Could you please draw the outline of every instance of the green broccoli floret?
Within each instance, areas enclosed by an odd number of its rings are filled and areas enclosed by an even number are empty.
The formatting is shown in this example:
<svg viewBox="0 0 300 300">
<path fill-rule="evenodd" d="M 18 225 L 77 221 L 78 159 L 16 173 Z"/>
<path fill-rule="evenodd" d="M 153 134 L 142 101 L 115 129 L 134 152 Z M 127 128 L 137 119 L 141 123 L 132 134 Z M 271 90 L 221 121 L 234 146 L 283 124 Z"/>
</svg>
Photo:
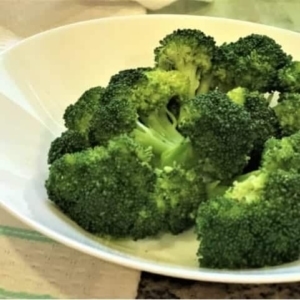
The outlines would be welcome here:
<svg viewBox="0 0 300 300">
<path fill-rule="evenodd" d="M 255 136 L 254 139 L 254 146 L 250 156 L 251 157 L 248 165 L 247 166 L 248 170 L 255 169 L 259 166 L 264 145 L 267 140 L 272 137 L 281 137 L 281 132 L 279 122 L 277 117 L 273 109 L 269 105 L 264 95 L 256 91 L 250 91 L 245 88 L 238 87 L 232 90 L 227 93 L 228 97 L 234 102 L 242 106 L 250 113 Z"/>
<path fill-rule="evenodd" d="M 65 131 L 58 137 L 51 142 L 50 148 L 48 154 L 48 164 L 51 164 L 56 160 L 68 153 L 72 153 L 79 152 L 88 148 L 89 147 L 89 143 L 85 135 L 84 135 L 79 132 L 72 130 L 68 130 L 66 131 Z"/>
<path fill-rule="evenodd" d="M 221 185 L 212 188 L 205 203 L 200 204 L 196 221 L 196 228 L 200 243 L 198 254 L 200 265 L 204 267 L 233 269 L 242 268 L 255 268 L 276 265 L 289 262 L 298 258 L 299 253 L 300 225 L 299 221 L 300 215 L 300 153 L 299 149 L 300 137 L 300 132 L 281 139 L 270 138 L 265 144 L 265 149 L 263 153 L 261 166 L 256 171 L 237 177 L 232 185 Z"/>
<path fill-rule="evenodd" d="M 291 169 L 296 169 L 300 174 L 300 130 L 294 134 L 287 137 L 284 137 L 280 139 L 270 138 L 265 144 L 263 156 L 262 166 L 270 172 L 275 171 L 279 169 L 287 171 Z"/>
<path fill-rule="evenodd" d="M 186 103 L 189 87 L 189 82 L 187 78 L 178 71 L 151 70 L 137 69 L 131 69 L 122 71 L 114 76 L 107 88 L 102 98 L 102 104 L 98 109 L 93 118 L 91 124 L 89 136 L 94 145 L 101 145 L 110 140 L 112 137 L 127 133 L 134 136 L 138 142 L 147 147 L 151 146 L 154 152 L 159 155 L 167 149 L 176 144 L 181 142 L 184 138 L 176 129 L 177 123 L 177 119 L 168 109 L 168 104 L 170 100 L 176 98 L 179 103 Z"/>
<path fill-rule="evenodd" d="M 204 185 L 199 185 L 197 175 L 191 171 L 185 172 L 181 167 L 156 169 L 152 167 L 153 156 L 151 149 L 142 147 L 132 139 L 124 134 L 116 138 L 109 141 L 108 145 L 97 147 L 73 154 L 67 154 L 54 162 L 50 168 L 50 173 L 46 183 L 46 188 L 50 199 L 70 218 L 87 231 L 103 236 L 110 236 L 116 238 L 127 238 L 140 239 L 158 234 L 159 232 L 170 231 L 178 233 L 192 226 L 196 213 L 197 208 L 204 195 Z M 178 191 L 178 181 L 183 191 Z M 191 189 L 191 195 L 187 192 Z"/>
<path fill-rule="evenodd" d="M 205 34 L 201 31 L 196 29 L 178 29 L 167 35 L 160 41 L 160 45 L 154 50 L 156 66 L 165 70 L 178 70 L 187 76 L 190 80 L 191 85 L 190 88 L 190 96 L 194 96 L 197 90 L 203 91 L 203 92 L 207 90 L 206 75 L 210 72 L 212 65 L 212 60 L 216 47 L 214 38 Z"/>
<path fill-rule="evenodd" d="M 106 89 L 100 86 L 96 86 L 84 92 L 83 94 L 75 103 L 68 106 L 65 111 L 63 117 L 65 121 L 65 125 L 68 129 L 75 130 L 82 133 L 86 133 L 88 131 L 89 125 L 94 113 L 99 105 L 102 96 L 105 90 Z"/>
<path fill-rule="evenodd" d="M 287 93 L 300 93 L 300 61 L 292 61 L 287 65 L 282 68 L 278 73 L 278 78 L 277 91 Z"/>
<path fill-rule="evenodd" d="M 105 236 L 141 238 L 150 235 L 154 235 L 163 229 L 163 211 L 156 202 L 151 199 L 151 195 L 154 191 L 156 177 L 150 164 L 152 157 L 151 151 L 138 145 L 126 136 L 122 136 L 109 142 L 107 147 L 97 147 L 73 154 L 67 154 L 52 164 L 46 186 L 49 198 L 68 216 L 84 229 L 90 232 Z"/>
<path fill-rule="evenodd" d="M 191 227 L 195 224 L 195 219 L 199 203 L 206 200 L 206 189 L 201 177 L 195 169 L 186 170 L 178 165 L 173 166 L 175 167 L 166 167 L 156 170 L 157 176 L 157 180 L 154 194 L 154 198 L 165 206 L 165 221 L 167 230 L 174 234 L 178 234 Z"/>
<path fill-rule="evenodd" d="M 273 172 L 259 171 L 255 174 L 249 175 L 244 181 L 236 183 L 223 195 L 212 199 L 200 205 L 197 218 L 197 232 L 200 245 L 197 253 L 201 267 L 225 269 L 257 268 L 277 265 L 290 262 L 298 259 L 300 251 L 300 225 L 299 221 L 300 215 L 300 175 L 293 171 L 277 170 Z"/>
<path fill-rule="evenodd" d="M 277 79 L 278 71 L 289 63 L 292 58 L 284 52 L 281 46 L 273 39 L 265 35 L 256 34 L 252 34 L 238 39 L 237 41 L 229 43 L 225 43 L 219 47 L 214 57 L 213 66 L 214 64 L 213 75 L 213 85 L 226 92 L 236 87 L 244 87 L 254 91 L 267 92 L 273 92 L 277 87 Z"/>
<path fill-rule="evenodd" d="M 179 129 L 182 134 L 187 137 L 190 142 L 192 155 L 195 159 L 189 161 L 198 167 L 204 178 L 215 180 L 229 180 L 234 176 L 240 174 L 248 161 L 250 153 L 253 147 L 254 136 L 252 123 L 250 114 L 242 106 L 231 101 L 227 95 L 218 91 L 213 91 L 206 94 L 199 95 L 189 101 L 183 108 L 179 121 Z M 173 159 L 171 154 L 169 160 Z"/>
<path fill-rule="evenodd" d="M 274 108 L 275 113 L 279 121 L 282 131 L 283 135 L 289 135 L 295 133 L 300 130 L 300 92 L 299 94 L 295 93 L 284 93 L 279 95 L 278 103 Z"/>
</svg>

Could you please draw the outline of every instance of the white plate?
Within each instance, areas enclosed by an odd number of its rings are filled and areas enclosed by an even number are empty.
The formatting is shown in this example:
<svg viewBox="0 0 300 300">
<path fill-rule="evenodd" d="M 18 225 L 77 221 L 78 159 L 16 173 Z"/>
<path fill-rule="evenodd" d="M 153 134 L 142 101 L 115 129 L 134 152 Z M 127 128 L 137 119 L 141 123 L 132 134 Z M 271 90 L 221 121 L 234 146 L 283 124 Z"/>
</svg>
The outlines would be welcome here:
<svg viewBox="0 0 300 300">
<path fill-rule="evenodd" d="M 181 278 L 211 281 L 243 283 L 262 283 L 296 281 L 300 279 L 300 266 L 299 262 L 274 268 L 234 271 L 223 271 L 198 268 L 195 253 L 198 246 L 192 231 L 176 237 L 168 236 L 158 240 L 153 239 L 137 242 L 122 242 L 116 243 L 99 240 L 84 232 L 67 219 L 48 202 L 44 188 L 44 181 L 47 175 L 47 153 L 51 140 L 63 130 L 62 116 L 66 106 L 77 99 L 85 89 L 98 85 L 106 85 L 110 76 L 121 69 L 132 67 L 153 65 L 153 50 L 163 36 L 178 28 L 198 28 L 215 37 L 218 42 L 230 41 L 252 33 L 266 34 L 274 38 L 296 59 L 300 59 L 300 35 L 292 32 L 250 23 L 230 20 L 203 17 L 163 15 L 124 17 L 96 20 L 74 24 L 39 34 L 20 43 L 0 56 L 0 162 L 0 204 L 11 213 L 38 231 L 64 244 L 99 258 L 129 267 Z"/>
</svg>

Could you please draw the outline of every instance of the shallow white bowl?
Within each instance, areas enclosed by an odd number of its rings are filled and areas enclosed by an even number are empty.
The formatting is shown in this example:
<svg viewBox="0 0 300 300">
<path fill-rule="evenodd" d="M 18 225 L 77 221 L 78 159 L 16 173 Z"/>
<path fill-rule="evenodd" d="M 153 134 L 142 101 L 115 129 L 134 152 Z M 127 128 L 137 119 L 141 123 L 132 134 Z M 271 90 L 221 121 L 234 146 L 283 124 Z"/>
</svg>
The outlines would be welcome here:
<svg viewBox="0 0 300 300">
<path fill-rule="evenodd" d="M 296 281 L 300 279 L 300 266 L 299 262 L 277 267 L 253 270 L 225 271 L 198 268 L 196 257 L 197 243 L 192 232 L 188 232 L 176 237 L 167 235 L 161 239 L 153 239 L 137 242 L 121 242 L 103 241 L 84 232 L 66 218 L 48 202 L 43 184 L 47 174 L 47 153 L 51 140 L 64 129 L 62 118 L 65 107 L 76 100 L 86 89 L 98 85 L 106 85 L 111 75 L 124 68 L 153 65 L 153 50 L 163 36 L 178 28 L 198 28 L 215 37 L 218 42 L 230 41 L 252 33 L 266 34 L 274 38 L 296 59 L 300 59 L 300 35 L 292 32 L 250 23 L 230 20 L 202 17 L 162 15 L 152 15 L 94 20 L 63 27 L 40 34 L 21 42 L 0 56 L 0 204 L 11 213 L 38 231 L 62 243 L 99 258 L 133 268 L 171 276 L 199 280 L 242 283 L 258 283 Z"/>
</svg>

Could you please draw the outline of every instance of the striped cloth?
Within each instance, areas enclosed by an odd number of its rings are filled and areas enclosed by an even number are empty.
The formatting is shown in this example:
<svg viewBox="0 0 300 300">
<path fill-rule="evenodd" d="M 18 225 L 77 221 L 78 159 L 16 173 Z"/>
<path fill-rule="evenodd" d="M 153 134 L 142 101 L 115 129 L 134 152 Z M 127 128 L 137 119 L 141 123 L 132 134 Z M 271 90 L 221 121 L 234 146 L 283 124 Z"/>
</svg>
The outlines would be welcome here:
<svg viewBox="0 0 300 300">
<path fill-rule="evenodd" d="M 135 298 L 140 275 L 139 272 L 105 262 L 64 246 L 50 239 L 27 227 L 4 211 L 0 208 L 0 298 L 45 299 L 63 298 L 66 299 L 70 298 L 85 299 L 97 298 L 116 299 L 118 298 L 131 299 Z"/>
<path fill-rule="evenodd" d="M 29 228 L 0 208 L 0 298 L 27 299 L 76 298 L 121 299 L 131 299 L 135 298 L 140 277 L 140 272 L 105 262 L 59 244 Z M 145 13 L 145 9 L 140 5 L 123 1 L 110 0 L 98 1 L 83 0 L 79 1 L 55 0 L 0 0 L 0 52 L 15 43 L 22 38 L 43 30 L 73 22 L 87 19 L 113 15 L 140 14 Z"/>
</svg>

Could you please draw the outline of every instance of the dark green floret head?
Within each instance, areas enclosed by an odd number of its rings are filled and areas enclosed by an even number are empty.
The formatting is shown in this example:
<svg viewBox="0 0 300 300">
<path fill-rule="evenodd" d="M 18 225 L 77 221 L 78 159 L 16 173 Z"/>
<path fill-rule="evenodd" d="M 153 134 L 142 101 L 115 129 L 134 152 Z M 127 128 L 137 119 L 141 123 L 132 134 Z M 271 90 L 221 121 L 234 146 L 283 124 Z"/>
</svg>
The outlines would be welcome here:
<svg viewBox="0 0 300 300">
<path fill-rule="evenodd" d="M 51 142 L 50 148 L 48 152 L 48 164 L 51 164 L 56 160 L 68 153 L 73 153 L 82 151 L 86 149 L 90 146 L 86 136 L 77 131 L 72 130 L 68 130 L 64 132 L 58 137 Z"/>
<path fill-rule="evenodd" d="M 225 43 L 219 47 L 214 59 L 214 75 L 215 85 L 221 90 L 226 92 L 236 87 L 244 87 L 254 91 L 267 92 L 271 92 L 275 90 L 277 86 L 277 75 L 279 70 L 291 62 L 291 56 L 287 55 L 279 44 L 273 39 L 265 35 L 256 34 L 252 34 L 238 39 L 237 41 L 229 43 Z"/>
<path fill-rule="evenodd" d="M 215 180 L 229 180 L 240 173 L 247 163 L 249 158 L 248 156 L 253 147 L 254 138 L 253 127 L 250 114 L 241 106 L 231 101 L 227 95 L 218 91 L 213 91 L 206 94 L 202 94 L 190 100 L 188 104 L 183 107 L 185 109 L 181 115 L 179 127 L 183 135 L 189 137 L 197 164 L 201 170 L 202 175 L 208 179 Z"/>
<path fill-rule="evenodd" d="M 83 94 L 74 104 L 70 104 L 66 109 L 64 113 L 63 117 L 65 121 L 65 125 L 68 129 L 75 130 L 82 133 L 87 133 L 89 128 L 90 122 L 96 110 L 100 103 L 103 94 L 106 89 L 100 86 L 98 86 L 90 89 L 83 93 Z"/>
<path fill-rule="evenodd" d="M 114 86 L 109 86 L 104 94 L 103 103 L 97 109 L 95 113 L 91 122 L 89 133 L 89 139 L 93 145 L 106 145 L 110 139 L 114 138 L 122 134 L 127 134 L 131 133 L 136 126 L 137 118 L 138 118 L 136 108 L 133 103 L 128 101 L 126 97 L 128 93 L 126 88 L 124 88 L 120 85 L 112 85 Z"/>
<path fill-rule="evenodd" d="M 273 109 L 269 105 L 264 94 L 256 91 L 251 91 L 245 88 L 238 87 L 232 90 L 227 93 L 228 97 L 235 103 L 240 105 L 244 107 L 246 111 L 250 114 L 252 122 L 254 134 L 255 136 L 254 140 L 254 144 L 253 155 L 260 155 L 263 150 L 264 145 L 267 140 L 272 137 L 281 137 L 281 132 L 280 125 L 277 117 Z"/>
</svg>

